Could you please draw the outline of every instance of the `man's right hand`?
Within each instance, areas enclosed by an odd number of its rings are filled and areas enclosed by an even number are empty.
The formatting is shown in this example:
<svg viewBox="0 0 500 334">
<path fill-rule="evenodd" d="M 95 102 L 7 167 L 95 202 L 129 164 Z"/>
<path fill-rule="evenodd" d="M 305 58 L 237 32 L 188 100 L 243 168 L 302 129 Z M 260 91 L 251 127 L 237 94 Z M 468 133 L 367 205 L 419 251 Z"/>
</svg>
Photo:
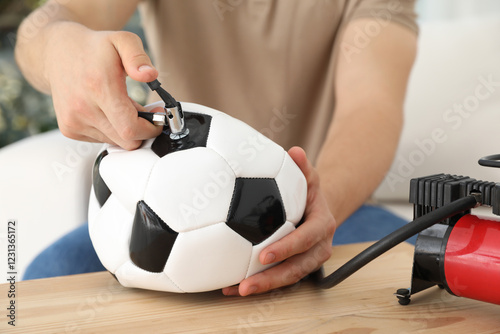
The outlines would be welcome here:
<svg viewBox="0 0 500 334">
<path fill-rule="evenodd" d="M 158 73 L 145 53 L 140 38 L 133 33 L 118 31 L 125 25 L 136 10 L 140 0 L 75 0 L 69 1 L 49 0 L 24 19 L 18 31 L 15 52 L 18 64 L 27 80 L 39 90 L 52 95 L 56 114 L 61 132 L 68 137 L 79 140 L 112 143 L 127 149 L 136 149 L 143 140 L 157 136 L 162 129 L 139 117 L 137 111 L 145 109 L 128 97 L 125 80 L 127 75 L 136 81 L 149 82 L 157 78 Z"/>
<path fill-rule="evenodd" d="M 136 81 L 149 82 L 157 78 L 158 72 L 153 67 L 149 58 L 144 51 L 141 39 L 133 33 L 120 31 L 93 31 L 75 22 L 57 22 L 50 25 L 50 38 L 43 54 L 44 70 L 43 74 L 51 92 L 60 130 L 66 136 L 73 139 L 94 142 L 105 142 L 115 144 L 129 150 L 137 148 L 143 140 L 157 136 L 163 128 L 138 117 L 137 110 L 145 110 L 128 96 L 125 81 L 127 75 Z"/>
</svg>

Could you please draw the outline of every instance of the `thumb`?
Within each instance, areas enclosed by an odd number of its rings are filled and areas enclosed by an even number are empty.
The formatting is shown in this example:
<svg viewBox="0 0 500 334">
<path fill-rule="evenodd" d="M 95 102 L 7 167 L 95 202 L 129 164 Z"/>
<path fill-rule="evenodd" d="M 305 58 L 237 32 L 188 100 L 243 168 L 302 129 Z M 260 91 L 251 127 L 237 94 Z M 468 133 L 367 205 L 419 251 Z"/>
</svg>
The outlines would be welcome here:
<svg viewBox="0 0 500 334">
<path fill-rule="evenodd" d="M 289 149 L 288 153 L 292 159 L 297 165 L 304 175 L 307 181 L 308 188 L 308 192 L 316 187 L 319 187 L 319 176 L 317 172 L 314 167 L 308 159 L 305 152 L 301 147 L 296 146 Z"/>
<path fill-rule="evenodd" d="M 308 160 L 305 152 L 301 147 L 295 146 L 291 148 L 290 148 L 288 152 L 288 153 L 294 162 L 295 162 L 302 172 L 306 177 L 307 178 L 313 168 L 311 164 Z"/>
<path fill-rule="evenodd" d="M 121 59 L 126 73 L 134 80 L 142 82 L 149 82 L 155 80 L 158 76 L 158 71 L 153 66 L 149 56 L 145 53 L 142 41 L 137 35 L 129 32 L 116 32 L 111 34 L 110 39 Z"/>
</svg>

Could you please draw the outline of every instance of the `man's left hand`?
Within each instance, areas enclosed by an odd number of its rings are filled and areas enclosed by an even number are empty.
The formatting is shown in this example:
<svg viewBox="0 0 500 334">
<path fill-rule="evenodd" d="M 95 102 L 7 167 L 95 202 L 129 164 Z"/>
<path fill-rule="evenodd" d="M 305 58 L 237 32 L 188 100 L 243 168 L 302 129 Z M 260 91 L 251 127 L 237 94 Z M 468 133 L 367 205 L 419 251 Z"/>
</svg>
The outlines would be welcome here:
<svg viewBox="0 0 500 334">
<path fill-rule="evenodd" d="M 319 175 L 308 160 L 304 151 L 298 147 L 294 147 L 287 151 L 306 177 L 308 188 L 306 207 L 304 215 L 305 221 L 293 232 L 265 248 L 259 255 L 259 261 L 263 264 L 280 263 L 275 266 L 245 279 L 237 286 L 222 288 L 223 295 L 237 295 L 244 296 L 262 293 L 278 288 L 294 284 L 312 272 L 320 268 L 323 263 L 330 258 L 332 251 L 332 241 L 336 226 L 335 220 L 329 209 L 325 198 L 320 189 Z"/>
</svg>

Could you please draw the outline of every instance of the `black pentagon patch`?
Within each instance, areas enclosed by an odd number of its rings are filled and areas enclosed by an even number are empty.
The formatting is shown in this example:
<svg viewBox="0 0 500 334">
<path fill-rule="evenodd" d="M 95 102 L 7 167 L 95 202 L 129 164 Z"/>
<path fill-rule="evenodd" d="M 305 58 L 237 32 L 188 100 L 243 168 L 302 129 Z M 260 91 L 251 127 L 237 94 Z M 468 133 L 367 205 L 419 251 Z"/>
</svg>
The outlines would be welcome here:
<svg viewBox="0 0 500 334">
<path fill-rule="evenodd" d="M 182 150 L 190 149 L 196 147 L 206 147 L 212 116 L 190 112 L 184 112 L 184 117 L 185 125 L 189 130 L 189 134 L 184 138 L 177 140 L 172 140 L 170 137 L 170 130 L 168 129 L 162 132 L 154 141 L 151 148 L 153 152 L 157 154 L 160 158 L 170 153 Z"/>
<path fill-rule="evenodd" d="M 132 262 L 139 267 L 150 272 L 162 272 L 177 237 L 178 233 L 174 231 L 143 201 L 139 201 L 137 205 L 133 224 L 129 251 Z"/>
<path fill-rule="evenodd" d="M 226 224 L 237 233 L 249 241 L 254 245 L 258 244 L 266 239 L 270 236 L 285 223 L 286 217 L 283 204 L 280 193 L 275 180 L 270 178 L 236 178 L 235 186 Z"/>
<path fill-rule="evenodd" d="M 104 157 L 108 155 L 108 151 L 104 150 L 97 157 L 93 167 L 93 181 L 94 193 L 97 200 L 101 208 L 107 200 L 111 194 L 110 190 L 102 178 L 100 174 L 100 165 Z"/>
</svg>

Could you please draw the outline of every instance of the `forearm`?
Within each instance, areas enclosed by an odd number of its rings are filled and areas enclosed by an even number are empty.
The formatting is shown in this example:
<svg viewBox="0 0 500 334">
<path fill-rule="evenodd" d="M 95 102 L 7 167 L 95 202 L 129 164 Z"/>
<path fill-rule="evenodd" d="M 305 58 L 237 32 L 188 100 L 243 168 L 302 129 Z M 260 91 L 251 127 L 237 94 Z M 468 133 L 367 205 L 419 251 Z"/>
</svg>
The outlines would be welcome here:
<svg viewBox="0 0 500 334">
<path fill-rule="evenodd" d="M 322 187 L 337 224 L 341 223 L 362 204 L 366 201 L 381 181 L 390 166 L 396 150 L 403 121 L 403 106 L 407 83 L 416 52 L 416 37 L 414 33 L 398 24 L 391 23 L 377 36 L 355 57 L 339 57 L 335 83 L 336 107 L 332 123 L 317 161 L 317 168 L 320 175 Z M 351 46 L 358 30 L 370 23 L 370 19 L 360 19 L 350 23 L 344 32 L 343 41 Z"/>
<path fill-rule="evenodd" d="M 368 199 L 382 180 L 390 166 L 396 150 L 402 126 L 402 112 L 395 107 L 391 110 L 383 110 L 379 107 L 367 106 L 363 109 L 361 105 L 359 110 L 353 111 L 335 119 L 331 128 L 324 146 L 321 151 L 316 165 L 321 181 L 321 187 L 324 193 L 331 211 L 336 219 L 337 224 L 340 224 Z"/>
<path fill-rule="evenodd" d="M 55 24 L 66 21 L 70 22 L 74 19 L 68 10 L 61 6 L 51 17 L 45 14 L 44 7 L 40 7 L 29 15 L 22 23 L 19 28 L 17 35 L 17 41 L 15 49 L 15 55 L 17 63 L 26 78 L 34 87 L 43 92 L 49 94 L 50 92 L 50 86 L 45 71 L 45 61 L 48 49 L 50 47 L 51 35 L 54 31 L 53 29 Z"/>
</svg>

